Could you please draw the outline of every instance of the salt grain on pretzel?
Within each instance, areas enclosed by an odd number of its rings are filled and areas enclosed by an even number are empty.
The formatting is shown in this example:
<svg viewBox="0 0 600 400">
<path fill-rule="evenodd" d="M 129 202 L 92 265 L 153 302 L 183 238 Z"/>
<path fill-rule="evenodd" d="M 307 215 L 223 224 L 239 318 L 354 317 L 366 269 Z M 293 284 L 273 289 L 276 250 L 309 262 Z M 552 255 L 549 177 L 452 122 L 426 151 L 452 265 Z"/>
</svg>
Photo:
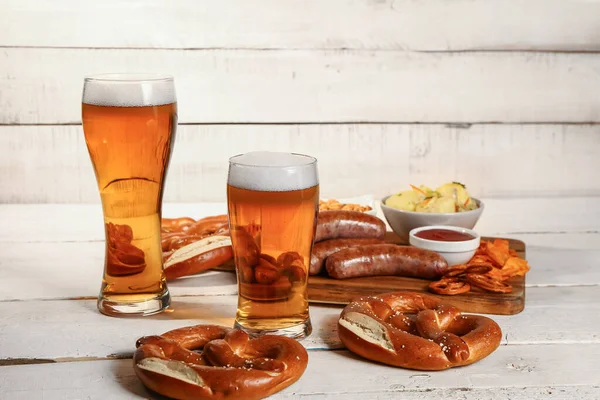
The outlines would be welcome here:
<svg viewBox="0 0 600 400">
<path fill-rule="evenodd" d="M 137 349 L 133 359 L 135 373 L 145 386 L 158 393 L 177 399 L 209 400 L 262 399 L 289 386 L 298 380 L 306 369 L 308 358 L 305 348 L 296 340 L 281 336 L 267 335 L 251 340 L 245 332 L 216 325 L 198 325 L 174 330 L 158 336 L 141 337 L 136 344 Z M 202 354 L 194 351 L 202 349 Z"/>
<path fill-rule="evenodd" d="M 499 346 L 502 335 L 500 327 L 492 320 L 486 317 L 475 315 L 464 315 L 454 307 L 445 305 L 433 296 L 409 292 L 397 292 L 357 299 L 345 307 L 338 322 L 338 333 L 341 340 L 349 350 L 365 358 L 390 365 L 419 370 L 441 370 L 471 364 L 488 356 Z"/>
</svg>

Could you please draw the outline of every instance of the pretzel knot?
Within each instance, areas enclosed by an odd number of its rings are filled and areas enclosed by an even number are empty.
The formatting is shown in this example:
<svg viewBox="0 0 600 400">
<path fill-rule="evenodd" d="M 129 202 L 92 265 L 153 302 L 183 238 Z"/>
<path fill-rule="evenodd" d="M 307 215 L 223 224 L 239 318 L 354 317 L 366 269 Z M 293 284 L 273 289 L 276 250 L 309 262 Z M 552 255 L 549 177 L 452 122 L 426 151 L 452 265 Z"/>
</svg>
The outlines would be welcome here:
<svg viewBox="0 0 600 400">
<path fill-rule="evenodd" d="M 455 307 L 443 304 L 434 296 L 408 292 L 397 292 L 357 299 L 345 307 L 338 322 L 338 331 L 340 339 L 349 350 L 367 359 L 405 368 L 420 370 L 441 370 L 473 363 L 489 355 L 499 346 L 502 335 L 500 327 L 492 320 L 486 317 L 475 315 L 464 315 Z"/>
<path fill-rule="evenodd" d="M 178 399 L 261 399 L 279 391 L 297 381 L 305 371 L 308 361 L 308 356 L 304 347 L 296 340 L 281 336 L 267 335 L 251 340 L 244 331 L 213 325 L 198 325 L 170 331 L 159 336 L 148 336 L 138 339 L 133 360 L 135 373 L 145 386 L 163 395 Z"/>
</svg>

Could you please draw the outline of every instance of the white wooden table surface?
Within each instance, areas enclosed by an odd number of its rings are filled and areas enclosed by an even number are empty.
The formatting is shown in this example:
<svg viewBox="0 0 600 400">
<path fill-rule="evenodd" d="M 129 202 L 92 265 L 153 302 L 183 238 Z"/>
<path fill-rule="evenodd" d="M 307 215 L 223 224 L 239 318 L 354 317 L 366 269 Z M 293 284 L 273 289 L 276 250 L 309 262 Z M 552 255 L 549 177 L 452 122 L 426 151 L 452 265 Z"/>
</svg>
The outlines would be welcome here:
<svg viewBox="0 0 600 400">
<path fill-rule="evenodd" d="M 456 399 L 600 399 L 600 240 L 600 198 L 563 198 L 554 199 L 486 200 L 486 209 L 477 229 L 482 234 L 517 238 L 525 241 L 532 270 L 527 279 L 526 309 L 516 316 L 493 316 L 503 330 L 502 344 L 491 356 L 471 366 L 439 372 L 419 372 L 378 365 L 361 359 L 344 349 L 337 336 L 336 323 L 341 307 L 310 305 L 314 331 L 303 343 L 309 351 L 309 367 L 298 383 L 271 397 L 277 399 L 300 398 L 338 399 L 416 399 L 433 398 Z M 109 399 L 154 398 L 141 384 L 133 373 L 130 359 L 136 339 L 142 335 L 157 334 L 178 327 L 200 323 L 232 324 L 236 305 L 235 279 L 231 273 L 210 272 L 169 284 L 173 296 L 172 311 L 151 317 L 134 319 L 110 318 L 97 313 L 95 299 L 100 285 L 103 257 L 103 235 L 100 206 L 96 204 L 14 205 L 6 204 L 0 207 L 0 398 L 5 399 Z M 165 204 L 164 216 L 204 216 L 225 212 L 225 205 L 220 203 Z"/>
</svg>

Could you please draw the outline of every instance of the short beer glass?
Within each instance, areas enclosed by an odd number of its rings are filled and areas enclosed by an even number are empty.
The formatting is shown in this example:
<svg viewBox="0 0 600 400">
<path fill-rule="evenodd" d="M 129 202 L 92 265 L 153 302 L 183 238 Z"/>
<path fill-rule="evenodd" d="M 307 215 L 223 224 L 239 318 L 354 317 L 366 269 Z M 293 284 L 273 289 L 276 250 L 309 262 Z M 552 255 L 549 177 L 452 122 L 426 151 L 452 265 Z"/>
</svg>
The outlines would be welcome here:
<svg viewBox="0 0 600 400">
<path fill-rule="evenodd" d="M 308 336 L 312 331 L 309 313 L 307 290 L 308 269 L 316 225 L 319 195 L 319 184 L 316 158 L 290 153 L 264 152 L 251 152 L 230 158 L 227 191 L 229 220 L 238 282 L 238 304 L 235 327 L 244 330 L 251 336 L 259 336 L 263 334 L 276 334 L 296 338 Z"/>
<path fill-rule="evenodd" d="M 106 241 L 104 274 L 97 305 L 100 312 L 112 316 L 135 315 L 151 315 L 165 310 L 170 305 L 170 297 L 163 271 L 160 231 L 163 187 L 175 137 L 177 121 L 176 93 L 172 77 L 141 74 L 107 74 L 85 78 L 82 103 L 82 119 L 85 139 L 94 169 L 102 203 Z"/>
</svg>

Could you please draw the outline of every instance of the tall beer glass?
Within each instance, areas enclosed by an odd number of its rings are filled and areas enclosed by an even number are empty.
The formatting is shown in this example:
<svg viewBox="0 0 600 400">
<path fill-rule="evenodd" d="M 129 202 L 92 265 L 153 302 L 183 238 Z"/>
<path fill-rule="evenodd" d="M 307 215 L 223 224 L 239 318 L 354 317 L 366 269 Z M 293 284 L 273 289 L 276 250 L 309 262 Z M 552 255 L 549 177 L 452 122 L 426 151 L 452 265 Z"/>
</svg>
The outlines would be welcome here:
<svg viewBox="0 0 600 400">
<path fill-rule="evenodd" d="M 160 234 L 162 196 L 164 183 L 174 141 L 177 122 L 176 94 L 172 77 L 141 74 L 105 74 L 86 78 L 84 83 L 82 107 L 82 116 L 85 139 L 94 169 L 102 203 L 106 240 L 105 262 L 103 279 L 97 305 L 100 312 L 111 316 L 132 315 L 151 315 L 162 311 L 170 305 L 170 298 L 163 270 Z"/>
<path fill-rule="evenodd" d="M 227 191 L 229 219 L 238 283 L 238 306 L 235 325 L 253 337 L 268 333 L 298 338 L 308 336 L 312 329 L 309 315 L 307 289 L 308 269 L 316 225 L 319 195 L 319 185 L 316 159 L 308 156 L 290 153 L 252 152 L 230 158 Z"/>
</svg>

